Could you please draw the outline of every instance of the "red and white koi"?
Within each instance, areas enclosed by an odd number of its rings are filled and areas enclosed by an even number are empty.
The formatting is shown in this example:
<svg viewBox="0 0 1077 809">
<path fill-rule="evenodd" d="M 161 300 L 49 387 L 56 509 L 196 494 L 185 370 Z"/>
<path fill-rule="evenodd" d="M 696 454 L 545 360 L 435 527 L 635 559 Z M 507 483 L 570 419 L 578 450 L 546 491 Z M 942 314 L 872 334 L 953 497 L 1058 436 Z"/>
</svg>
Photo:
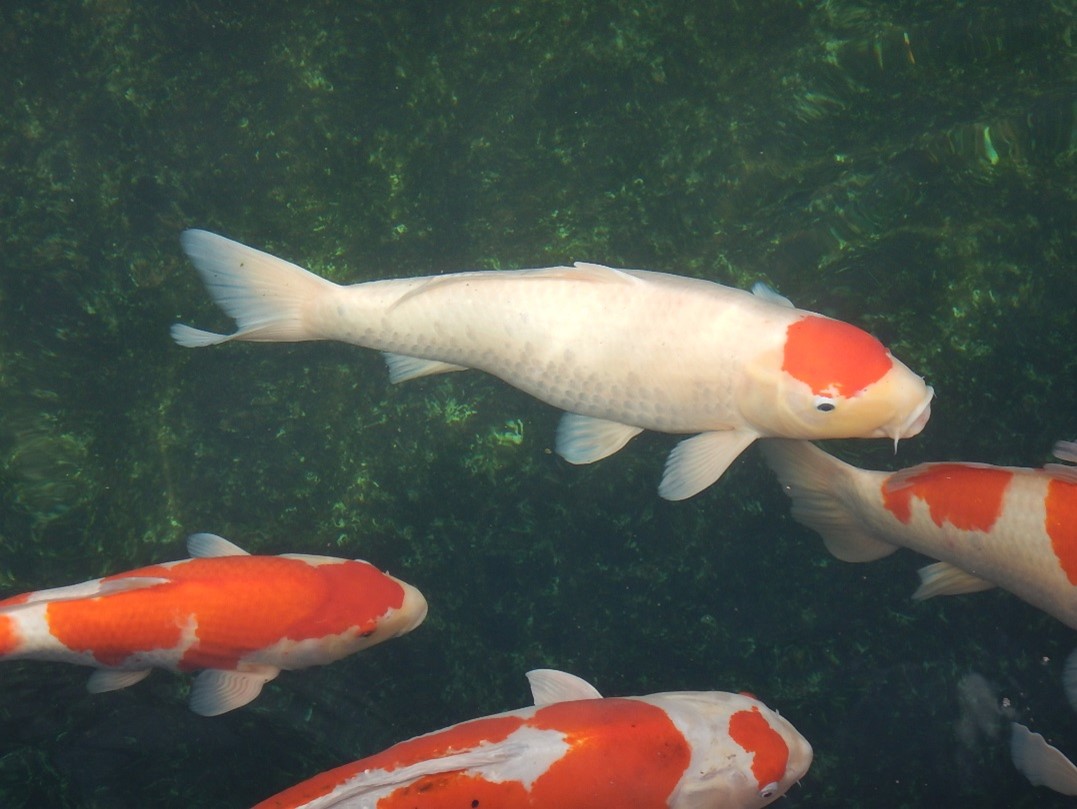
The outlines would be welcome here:
<svg viewBox="0 0 1077 809">
<path fill-rule="evenodd" d="M 94 693 L 122 689 L 143 679 L 154 667 L 183 672 L 202 670 L 193 683 L 189 706 L 199 715 L 217 715 L 249 703 L 278 672 L 329 663 L 414 629 L 424 620 L 428 605 L 418 590 L 363 561 L 294 554 L 275 556 L 250 555 L 230 542 L 213 534 L 193 534 L 188 540 L 190 559 L 154 565 L 75 585 L 27 593 L 0 601 L 0 660 L 31 659 L 73 663 L 95 667 L 87 688 Z"/>
<path fill-rule="evenodd" d="M 751 696 L 719 692 L 672 692 L 640 697 L 603 698 L 589 683 L 571 675 L 550 669 L 527 673 L 536 705 L 457 724 L 395 745 L 382 752 L 318 775 L 258 804 L 257 809 L 348 807 L 355 809 L 448 809 L 455 806 L 500 809 L 744 809 L 766 806 L 783 794 L 808 771 L 813 755 L 809 743 L 784 719 Z"/>
<path fill-rule="evenodd" d="M 941 561 L 920 569 L 921 584 L 913 598 L 973 592 L 999 586 L 1072 627 L 1077 629 L 1077 466 L 1053 463 L 1041 469 L 1005 467 L 974 463 L 928 463 L 891 473 L 858 469 L 805 442 L 775 440 L 761 443 L 765 455 L 791 499 L 793 518 L 821 534 L 829 551 L 845 561 L 872 561 L 904 546 Z M 1053 452 L 1060 461 L 1077 462 L 1077 442 L 1058 442 Z"/>
<path fill-rule="evenodd" d="M 213 299 L 239 325 L 235 334 L 220 335 L 176 323 L 171 334 L 181 346 L 205 346 L 233 340 L 262 341 L 338 340 L 385 352 L 392 382 L 470 368 L 483 370 L 565 412 L 557 432 L 556 451 L 573 464 L 591 463 L 614 453 L 644 429 L 693 436 L 679 443 L 669 457 L 659 491 L 665 499 L 687 499 L 716 481 L 749 443 L 762 436 L 803 438 L 886 437 L 896 440 L 918 434 L 929 418 L 932 390 L 871 335 L 851 325 L 793 307 L 789 301 L 758 283 L 752 293 L 693 278 L 590 264 L 515 271 L 479 272 L 377 281 L 342 287 L 281 259 L 202 230 L 188 230 L 180 239 Z"/>
</svg>

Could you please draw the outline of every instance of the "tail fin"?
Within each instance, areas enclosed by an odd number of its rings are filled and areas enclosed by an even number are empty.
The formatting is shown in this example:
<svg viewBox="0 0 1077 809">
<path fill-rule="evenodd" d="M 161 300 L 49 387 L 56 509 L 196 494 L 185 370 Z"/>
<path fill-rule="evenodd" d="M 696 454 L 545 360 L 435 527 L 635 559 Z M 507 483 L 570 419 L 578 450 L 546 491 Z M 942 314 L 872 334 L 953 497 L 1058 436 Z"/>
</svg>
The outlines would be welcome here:
<svg viewBox="0 0 1077 809">
<path fill-rule="evenodd" d="M 831 554 L 846 562 L 866 562 L 881 558 L 895 551 L 898 547 L 876 537 L 866 528 L 840 497 L 846 479 L 860 471 L 804 441 L 781 439 L 767 439 L 760 442 L 764 456 L 792 500 L 791 513 L 796 520 L 820 534 Z"/>
<path fill-rule="evenodd" d="M 299 341 L 317 339 L 304 323 L 304 314 L 310 302 L 336 288 L 335 284 L 291 263 L 215 234 L 200 230 L 187 230 L 181 236 L 181 245 L 195 266 L 213 300 L 231 317 L 237 321 L 238 330 L 230 335 L 221 335 L 180 324 L 173 325 L 171 335 L 178 344 L 188 347 L 199 347 L 235 340 L 258 341 Z"/>
</svg>

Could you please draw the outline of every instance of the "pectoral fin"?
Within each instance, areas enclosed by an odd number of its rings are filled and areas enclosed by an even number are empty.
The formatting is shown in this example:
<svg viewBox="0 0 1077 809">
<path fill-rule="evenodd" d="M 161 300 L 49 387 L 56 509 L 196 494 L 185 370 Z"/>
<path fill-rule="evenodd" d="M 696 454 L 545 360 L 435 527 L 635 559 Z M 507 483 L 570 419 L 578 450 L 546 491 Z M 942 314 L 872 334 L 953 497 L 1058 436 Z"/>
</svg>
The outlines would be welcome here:
<svg viewBox="0 0 1077 809">
<path fill-rule="evenodd" d="M 660 497 L 671 500 L 682 500 L 695 495 L 719 479 L 729 466 L 758 436 L 753 432 L 728 430 L 703 433 L 680 442 L 669 455 L 659 489 Z"/>
<path fill-rule="evenodd" d="M 1077 767 L 1060 751 L 1047 743 L 1041 734 L 1031 732 L 1028 728 L 1018 723 L 1012 723 L 1011 754 L 1014 765 L 1034 786 L 1045 786 L 1063 795 L 1077 795 Z"/>
<path fill-rule="evenodd" d="M 87 690 L 91 693 L 103 693 L 126 688 L 146 678 L 150 673 L 152 669 L 134 670 L 99 669 L 92 674 L 87 683 Z"/>
<path fill-rule="evenodd" d="M 588 464 L 606 457 L 620 450 L 631 438 L 642 432 L 642 428 L 603 419 L 565 412 L 557 429 L 555 444 L 557 452 L 569 462 L 575 464 Z"/>
<path fill-rule="evenodd" d="M 957 595 L 978 592 L 994 588 L 995 584 L 973 575 L 955 566 L 945 562 L 937 562 L 919 569 L 918 574 L 922 582 L 911 598 L 918 601 L 941 595 Z"/>
<path fill-rule="evenodd" d="M 201 716 L 216 716 L 243 706 L 254 700 L 260 693 L 264 684 L 277 676 L 280 670 L 269 668 L 258 671 L 250 672 L 210 669 L 201 672 L 196 678 L 192 686 L 189 703 L 190 709 Z"/>
</svg>

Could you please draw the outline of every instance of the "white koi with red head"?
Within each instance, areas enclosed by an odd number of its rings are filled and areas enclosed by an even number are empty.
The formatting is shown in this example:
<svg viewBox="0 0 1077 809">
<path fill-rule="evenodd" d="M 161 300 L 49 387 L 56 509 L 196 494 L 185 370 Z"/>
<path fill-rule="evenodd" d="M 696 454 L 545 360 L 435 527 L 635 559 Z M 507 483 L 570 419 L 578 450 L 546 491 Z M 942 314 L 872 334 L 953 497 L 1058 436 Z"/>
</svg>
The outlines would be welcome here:
<svg viewBox="0 0 1077 809">
<path fill-rule="evenodd" d="M 260 803 L 255 809 L 344 809 L 448 809 L 455 807 L 502 809 L 752 809 L 772 803 L 805 774 L 813 758 L 810 745 L 788 722 L 751 696 L 718 692 L 673 692 L 640 697 L 604 698 L 587 682 L 563 672 L 540 670 L 528 673 L 536 705 L 462 723 L 399 743 L 380 753 L 316 776 Z"/>
<path fill-rule="evenodd" d="M 181 241 L 212 297 L 239 325 L 234 335 L 220 335 L 177 324 L 171 334 L 183 346 L 205 346 L 232 340 L 267 341 L 337 340 L 384 351 L 393 382 L 468 368 L 483 370 L 566 412 L 557 433 L 556 450 L 572 464 L 591 463 L 614 453 L 644 429 L 695 436 L 680 443 L 670 455 L 659 491 L 668 500 L 690 497 L 713 483 L 750 443 L 762 435 L 802 438 L 871 437 L 907 438 L 921 431 L 929 416 L 930 388 L 874 338 L 853 326 L 792 307 L 790 302 L 757 284 L 755 294 L 692 278 L 590 264 L 517 271 L 463 273 L 339 286 L 285 261 L 205 231 L 185 231 Z"/>
<path fill-rule="evenodd" d="M 203 715 L 218 715 L 251 702 L 278 672 L 326 664 L 416 628 L 426 616 L 427 603 L 417 589 L 361 561 L 306 555 L 252 556 L 219 536 L 198 533 L 187 540 L 191 559 L 150 566 L 71 586 L 27 593 L 0 601 L 0 659 L 31 659 L 75 663 L 97 668 L 88 685 L 90 692 L 117 690 L 142 680 L 154 667 L 183 672 L 201 670 L 191 690 L 191 709 Z"/>
<path fill-rule="evenodd" d="M 764 453 L 793 502 L 792 513 L 797 520 L 821 534 L 830 552 L 846 561 L 871 561 L 904 546 L 941 561 L 920 570 L 921 586 L 913 596 L 920 600 L 937 595 L 965 593 L 999 586 L 1077 629 L 1077 466 L 1050 463 L 1042 469 L 1004 467 L 973 463 L 929 463 L 892 473 L 857 469 L 804 442 L 780 440 L 763 442 Z M 1059 442 L 1054 449 L 1059 460 L 1077 461 L 1077 443 Z"/>
</svg>

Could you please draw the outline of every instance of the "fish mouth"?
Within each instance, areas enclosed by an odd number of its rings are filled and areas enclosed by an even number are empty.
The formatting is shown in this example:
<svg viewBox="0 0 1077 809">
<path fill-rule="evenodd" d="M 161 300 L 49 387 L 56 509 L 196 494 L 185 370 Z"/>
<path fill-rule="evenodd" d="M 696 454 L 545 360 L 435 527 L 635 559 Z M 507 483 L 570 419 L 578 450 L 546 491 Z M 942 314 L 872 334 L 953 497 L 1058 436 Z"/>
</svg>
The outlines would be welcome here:
<svg viewBox="0 0 1077 809">
<path fill-rule="evenodd" d="M 925 395 L 919 404 L 906 421 L 895 429 L 884 428 L 883 433 L 894 440 L 895 453 L 900 439 L 914 437 L 922 431 L 930 418 L 931 412 L 931 402 L 934 394 L 933 387 L 927 386 Z"/>
</svg>

